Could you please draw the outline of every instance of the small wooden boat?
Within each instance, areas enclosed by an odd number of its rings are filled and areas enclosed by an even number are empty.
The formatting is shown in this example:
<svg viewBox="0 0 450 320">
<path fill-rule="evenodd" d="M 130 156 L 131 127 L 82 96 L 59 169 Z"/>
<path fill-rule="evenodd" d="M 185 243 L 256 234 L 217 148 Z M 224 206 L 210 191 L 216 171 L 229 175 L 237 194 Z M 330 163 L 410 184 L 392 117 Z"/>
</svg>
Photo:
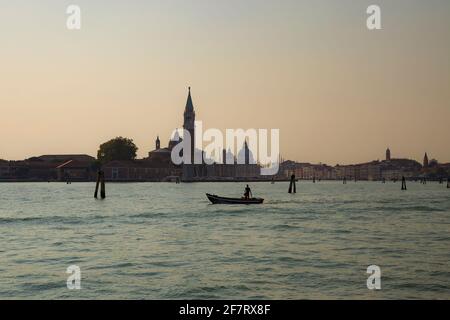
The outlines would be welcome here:
<svg viewBox="0 0 450 320">
<path fill-rule="evenodd" d="M 221 197 L 216 195 L 212 195 L 207 193 L 206 195 L 213 205 L 214 204 L 247 204 L 245 205 L 252 204 L 262 204 L 264 200 L 265 199 L 259 198 L 252 198 L 248 199 L 240 198 L 231 198 Z"/>
</svg>

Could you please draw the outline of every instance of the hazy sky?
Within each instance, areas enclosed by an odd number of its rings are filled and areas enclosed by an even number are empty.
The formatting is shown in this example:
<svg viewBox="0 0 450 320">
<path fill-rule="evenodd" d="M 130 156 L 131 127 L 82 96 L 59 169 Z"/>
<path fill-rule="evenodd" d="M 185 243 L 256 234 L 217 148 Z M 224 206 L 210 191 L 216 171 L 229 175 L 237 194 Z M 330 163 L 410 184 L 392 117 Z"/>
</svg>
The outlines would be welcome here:
<svg viewBox="0 0 450 320">
<path fill-rule="evenodd" d="M 198 120 L 203 120 L 205 128 L 280 128 L 282 156 L 293 160 L 334 164 L 361 162 L 384 157 L 384 151 L 389 145 L 394 157 L 422 158 L 425 151 L 442 162 L 450 162 L 450 1 L 446 0 L 325 0 L 160 0 L 156 1 L 110 0 L 40 0 L 0 0 L 0 158 L 15 159 L 50 153 L 86 153 L 95 155 L 99 144 L 118 135 L 135 139 L 141 157 L 154 148 L 155 136 L 159 134 L 165 146 L 172 130 L 181 126 L 188 85 L 191 87 Z M 380 4 L 382 11 L 382 31 L 369 31 L 366 27 L 366 10 L 369 4 Z M 65 10 L 69 4 L 78 4 L 82 10 L 82 30 L 67 31 Z"/>
</svg>

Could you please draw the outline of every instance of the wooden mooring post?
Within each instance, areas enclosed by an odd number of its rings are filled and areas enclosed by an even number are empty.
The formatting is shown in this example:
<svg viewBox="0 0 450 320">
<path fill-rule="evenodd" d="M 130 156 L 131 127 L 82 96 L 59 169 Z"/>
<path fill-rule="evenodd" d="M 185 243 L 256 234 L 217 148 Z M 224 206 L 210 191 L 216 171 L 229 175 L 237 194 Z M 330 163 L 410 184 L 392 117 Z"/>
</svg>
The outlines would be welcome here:
<svg viewBox="0 0 450 320">
<path fill-rule="evenodd" d="M 105 176 L 103 171 L 101 170 L 99 170 L 97 175 L 97 179 L 95 191 L 94 196 L 97 200 L 98 196 L 98 192 L 100 186 L 100 195 L 101 199 L 105 199 L 106 198 L 105 181 Z"/>
<path fill-rule="evenodd" d="M 289 190 L 288 192 L 291 194 L 294 193 L 295 195 L 296 191 L 296 181 L 295 174 L 292 174 L 291 176 Z"/>
<path fill-rule="evenodd" d="M 407 190 L 406 181 L 405 177 L 403 175 L 402 180 L 402 187 L 401 189 L 402 191 Z"/>
</svg>

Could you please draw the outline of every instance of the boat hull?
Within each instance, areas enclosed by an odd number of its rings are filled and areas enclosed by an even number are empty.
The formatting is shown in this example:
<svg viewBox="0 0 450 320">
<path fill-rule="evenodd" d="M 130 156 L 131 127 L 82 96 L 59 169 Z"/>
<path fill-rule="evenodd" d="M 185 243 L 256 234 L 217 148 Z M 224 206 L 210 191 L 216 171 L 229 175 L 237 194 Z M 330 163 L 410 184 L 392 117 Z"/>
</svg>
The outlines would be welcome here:
<svg viewBox="0 0 450 320">
<path fill-rule="evenodd" d="M 221 197 L 216 195 L 206 194 L 207 198 L 209 199 L 212 204 L 243 204 L 247 205 L 254 204 L 262 204 L 264 200 L 265 199 L 259 198 L 252 198 L 247 200 L 242 198 L 231 198 Z"/>
</svg>

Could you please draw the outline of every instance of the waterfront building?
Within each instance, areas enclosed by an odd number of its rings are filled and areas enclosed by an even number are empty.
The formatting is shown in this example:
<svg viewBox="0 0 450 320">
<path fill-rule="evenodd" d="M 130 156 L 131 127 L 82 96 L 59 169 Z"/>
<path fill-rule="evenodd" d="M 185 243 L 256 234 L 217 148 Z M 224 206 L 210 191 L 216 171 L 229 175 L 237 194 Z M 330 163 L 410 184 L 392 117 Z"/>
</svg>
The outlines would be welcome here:
<svg viewBox="0 0 450 320">
<path fill-rule="evenodd" d="M 4 179 L 8 177 L 9 177 L 10 168 L 9 163 L 9 161 L 4 160 L 0 159 L 0 179 Z"/>
<path fill-rule="evenodd" d="M 90 161 L 69 160 L 56 167 L 56 173 L 58 181 L 68 181 L 72 182 L 81 181 L 95 181 L 96 177 L 96 172 L 94 162 Z"/>
<path fill-rule="evenodd" d="M 372 181 L 377 181 L 382 180 L 381 171 L 381 167 L 379 161 L 375 161 L 367 165 L 367 180 Z"/>
<path fill-rule="evenodd" d="M 91 180 L 92 175 L 95 171 L 94 166 L 95 158 L 87 155 L 43 155 L 45 156 L 33 157 L 20 161 L 2 161 L 0 164 L 0 179 L 4 181 L 57 181 L 70 180 L 71 176 L 74 180 L 83 181 L 87 181 Z M 80 173 L 81 170 L 83 174 Z"/>
<path fill-rule="evenodd" d="M 410 178 L 417 177 L 420 173 L 422 167 L 420 163 L 414 160 L 406 159 L 392 159 L 388 162 L 384 162 L 380 163 L 381 175 L 381 179 L 392 180 L 400 180 L 403 176 L 406 178 Z"/>
<path fill-rule="evenodd" d="M 138 182 L 151 181 L 157 182 L 166 180 L 172 177 L 181 175 L 181 168 L 156 161 L 150 161 L 146 159 L 142 159 L 138 160 L 118 161 L 112 161 L 102 166 L 102 170 L 105 172 L 105 180 L 115 182 L 125 182 L 134 181 Z"/>
<path fill-rule="evenodd" d="M 56 155 L 44 155 L 27 159 L 27 160 L 36 161 L 55 162 L 62 163 L 70 160 L 88 162 L 93 162 L 97 159 L 89 155 L 83 154 L 58 154 Z"/>
</svg>

